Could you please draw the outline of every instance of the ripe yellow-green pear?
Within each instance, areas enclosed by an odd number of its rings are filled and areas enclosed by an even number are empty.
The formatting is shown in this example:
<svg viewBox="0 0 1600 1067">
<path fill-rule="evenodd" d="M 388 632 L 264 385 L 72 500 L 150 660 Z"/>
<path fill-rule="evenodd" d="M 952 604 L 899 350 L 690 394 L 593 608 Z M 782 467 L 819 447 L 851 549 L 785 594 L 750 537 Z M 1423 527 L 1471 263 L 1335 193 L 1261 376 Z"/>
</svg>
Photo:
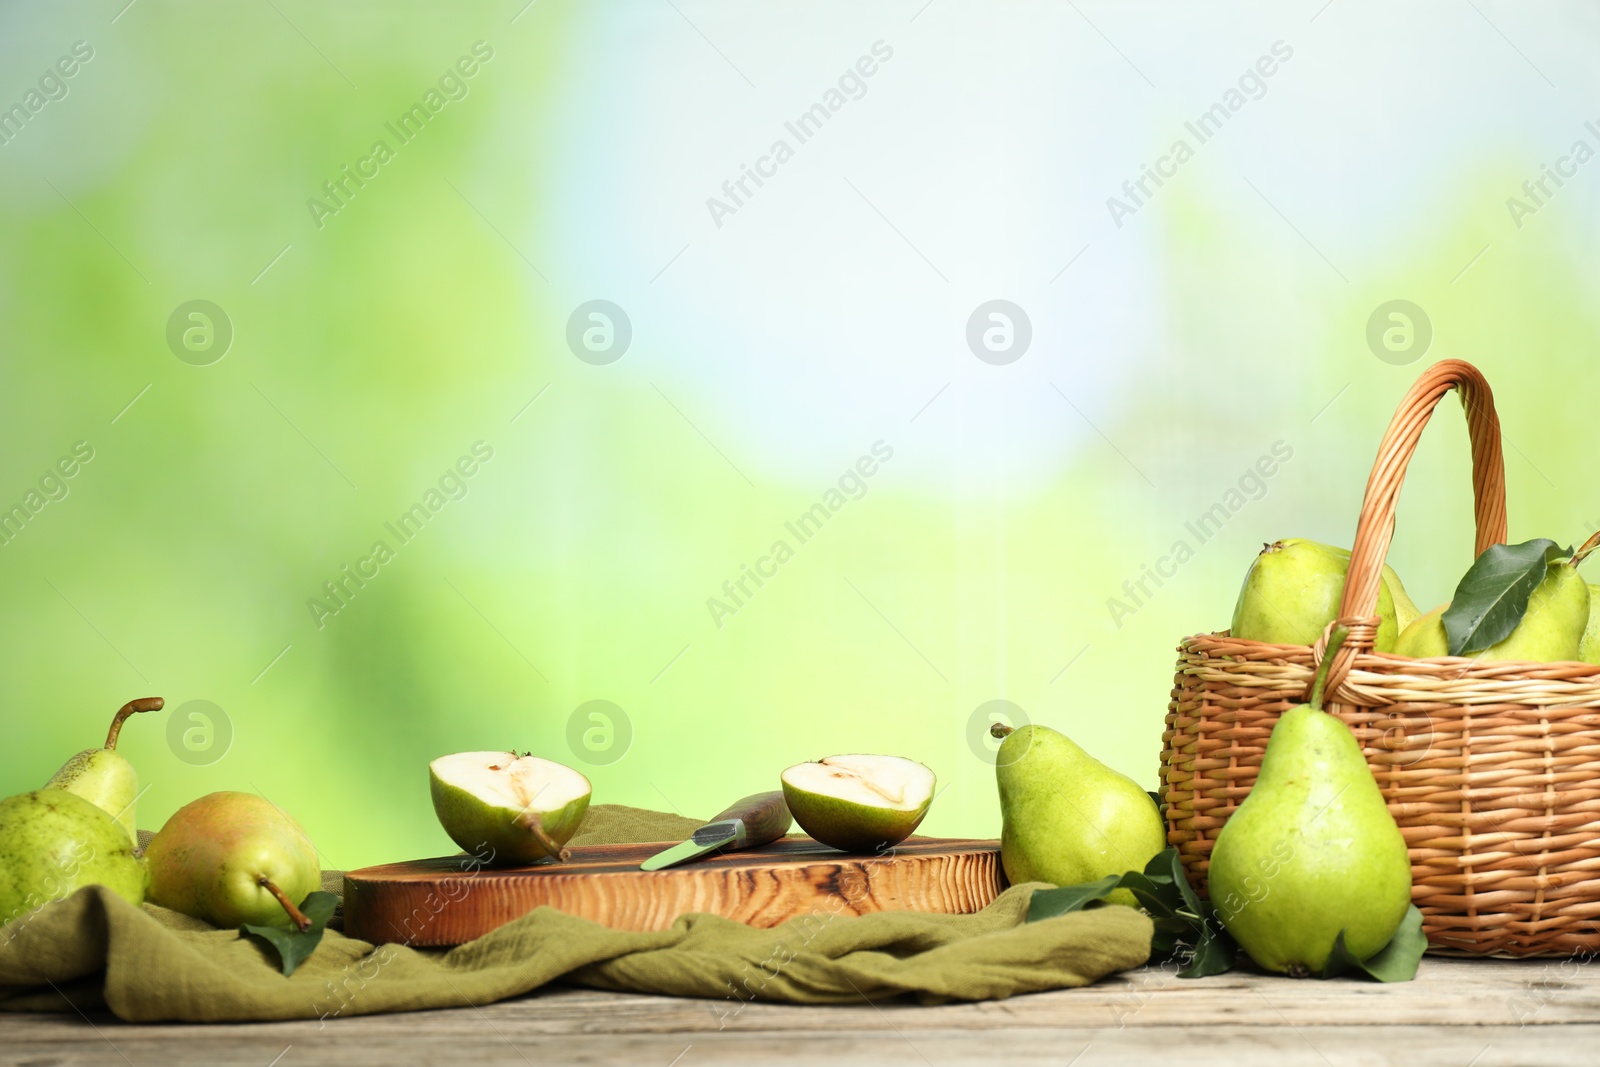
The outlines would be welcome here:
<svg viewBox="0 0 1600 1067">
<path fill-rule="evenodd" d="M 84 750 L 71 757 L 46 783 L 46 788 L 61 788 L 82 797 L 106 811 L 123 829 L 131 840 L 136 840 L 135 802 L 139 792 L 137 774 L 131 763 L 115 750 L 124 720 L 133 714 L 162 709 L 165 701 L 159 697 L 146 697 L 127 702 L 116 714 L 110 726 L 105 744 L 102 748 Z"/>
<path fill-rule="evenodd" d="M 145 895 L 146 877 L 144 865 L 133 855 L 133 842 L 107 812 L 82 797 L 62 789 L 46 788 L 0 800 L 0 923 L 8 922 L 53 900 L 63 899 L 87 884 L 102 884 L 133 905 L 141 904 Z"/>
<path fill-rule="evenodd" d="M 1408 593 L 1397 573 L 1386 563 L 1383 567 L 1383 585 L 1389 589 L 1394 606 L 1397 633 L 1403 630 L 1420 616 L 1421 612 Z"/>
<path fill-rule="evenodd" d="M 1286 711 L 1272 730 L 1255 786 L 1219 833 L 1210 858 L 1207 891 L 1226 929 L 1257 964 L 1270 971 L 1301 977 L 1321 973 L 1341 931 L 1348 951 L 1363 961 L 1382 949 L 1394 935 L 1411 904 L 1411 869 L 1406 844 L 1353 734 L 1341 720 L 1321 709 L 1326 673 L 1348 630 L 1335 630 L 1308 703 Z"/>
<path fill-rule="evenodd" d="M 791 766 L 781 774 L 781 784 L 787 805 L 794 819 L 809 836 L 822 843 L 847 852 L 878 853 L 909 837 L 925 816 L 935 793 L 936 777 L 924 764 L 903 757 L 863 754 L 844 754 Z"/>
<path fill-rule="evenodd" d="M 1484 661 L 1562 662 L 1579 660 L 1582 641 L 1590 624 L 1591 590 L 1569 561 L 1551 565 L 1545 577 L 1533 592 L 1521 621 L 1508 637 L 1469 658 Z M 1442 619 L 1447 604 L 1434 609 L 1416 620 L 1402 632 L 1393 649 L 1395 654 L 1417 658 L 1439 658 L 1448 656 L 1448 638 Z"/>
<path fill-rule="evenodd" d="M 1584 634 L 1580 642 L 1580 652 L 1579 657 L 1582 661 L 1592 664 L 1600 665 L 1600 587 L 1591 583 L 1589 587 L 1591 604 L 1589 617 Z"/>
<path fill-rule="evenodd" d="M 1415 658 L 1440 658 L 1448 655 L 1448 638 L 1441 620 L 1442 613 L 1450 607 L 1449 603 L 1439 606 L 1420 616 L 1401 632 L 1393 650 L 1393 654 Z"/>
<path fill-rule="evenodd" d="M 569 856 L 564 847 L 580 825 L 590 802 L 591 784 L 585 776 L 559 763 L 510 751 L 478 751 L 443 756 L 430 762 L 430 789 L 437 818 L 454 842 L 466 852 L 484 856 L 484 863 L 531 864 L 546 859 L 564 860 Z"/>
<path fill-rule="evenodd" d="M 1591 583 L 1587 585 L 1590 596 L 1590 614 L 1583 634 L 1580 640 L 1579 659 L 1590 664 L 1600 665 L 1600 587 Z M 1600 546 L 1600 532 L 1587 540 L 1578 550 L 1573 557 L 1573 565 L 1578 566 Z"/>
<path fill-rule="evenodd" d="M 310 921 L 297 907 L 322 884 L 316 850 L 297 822 L 265 798 L 255 794 L 226 791 L 208 794 L 180 808 L 151 840 L 144 855 L 150 871 L 149 901 L 224 928 L 246 924 L 309 927 Z"/>
<path fill-rule="evenodd" d="M 1038 880 L 1064 886 L 1092 882 L 1109 875 L 1142 870 L 1166 845 L 1166 828 L 1156 803 L 1136 782 L 1100 762 L 1060 732 L 1032 724 L 1011 731 L 998 723 L 990 733 L 1005 738 L 997 751 L 996 771 L 1002 817 L 1001 857 L 1004 869 L 1012 884 Z M 1108 898 L 1116 903 L 1138 906 L 1131 892 L 1119 889 Z"/>
<path fill-rule="evenodd" d="M 1342 598 L 1350 555 L 1348 550 L 1303 539 L 1290 538 L 1266 545 L 1250 566 L 1237 601 L 1231 627 L 1231 636 L 1276 644 L 1313 645 L 1336 616 Z M 1396 573 L 1385 564 L 1376 608 L 1380 621 L 1374 645 L 1376 651 L 1391 651 L 1402 626 L 1416 616 L 1417 610 Z"/>
</svg>

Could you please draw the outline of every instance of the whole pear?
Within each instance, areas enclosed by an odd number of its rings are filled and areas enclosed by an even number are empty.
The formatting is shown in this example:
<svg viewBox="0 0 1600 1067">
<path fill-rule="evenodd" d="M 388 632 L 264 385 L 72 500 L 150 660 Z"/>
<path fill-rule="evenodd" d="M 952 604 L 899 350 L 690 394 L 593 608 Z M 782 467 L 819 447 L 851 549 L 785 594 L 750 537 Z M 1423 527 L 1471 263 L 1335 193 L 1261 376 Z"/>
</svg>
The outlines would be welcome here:
<svg viewBox="0 0 1600 1067">
<path fill-rule="evenodd" d="M 1448 656 L 1448 638 L 1441 620 L 1442 613 L 1450 607 L 1449 603 L 1439 606 L 1420 616 L 1401 632 L 1392 651 L 1397 655 L 1415 658 L 1437 658 Z"/>
<path fill-rule="evenodd" d="M 136 840 L 135 802 L 139 792 L 137 774 L 131 763 L 115 750 L 124 720 L 133 714 L 161 709 L 165 705 L 162 697 L 148 697 L 129 701 L 115 715 L 102 748 L 84 750 L 71 757 L 46 783 L 46 788 L 61 788 L 80 796 L 108 812 L 132 840 Z"/>
<path fill-rule="evenodd" d="M 1208 877 L 1209 896 L 1227 930 L 1260 967 L 1300 977 L 1321 973 L 1341 931 L 1347 950 L 1365 961 L 1391 940 L 1411 905 L 1411 869 L 1406 844 L 1354 736 L 1341 720 L 1321 709 L 1326 672 L 1349 631 L 1341 627 L 1334 632 L 1308 702 L 1284 713 L 1272 730 L 1255 786 L 1220 831 L 1211 853 Z"/>
<path fill-rule="evenodd" d="M 1002 816 L 1001 853 L 1003 867 L 1012 884 L 1041 880 L 1058 885 L 1076 885 L 1129 871 L 1139 871 L 1167 845 L 1164 821 L 1152 798 L 1137 783 L 1102 763 L 1064 735 L 1044 726 L 1027 725 L 1006 734 L 1007 727 L 998 724 L 991 732 L 1005 738 L 997 751 L 996 772 Z M 1113 902 L 1138 906 L 1128 890 L 1118 890 L 1109 897 Z"/>
<path fill-rule="evenodd" d="M 1336 616 L 1342 598 L 1350 555 L 1348 550 L 1307 540 L 1290 538 L 1266 545 L 1250 566 L 1235 607 L 1231 628 L 1231 636 L 1276 644 L 1313 645 Z M 1391 651 L 1400 630 L 1398 618 L 1401 603 L 1412 617 L 1417 610 L 1394 571 L 1385 565 L 1378 596 L 1377 615 L 1381 618 L 1374 647 L 1379 652 Z M 1397 602 L 1396 589 L 1403 601 Z"/>
<path fill-rule="evenodd" d="M 1575 661 L 1579 659 L 1581 642 L 1589 621 L 1591 598 L 1589 585 L 1582 578 L 1574 562 L 1568 561 L 1551 565 L 1545 578 L 1534 591 L 1522 620 L 1509 636 L 1475 657 L 1484 660 L 1511 660 L 1541 662 Z"/>
<path fill-rule="evenodd" d="M 309 927 L 310 923 L 297 906 L 322 884 L 316 850 L 297 822 L 270 802 L 256 794 L 225 791 L 208 794 L 178 809 L 150 842 L 144 855 L 150 870 L 149 901 L 221 927 L 247 924 Z"/>
<path fill-rule="evenodd" d="M 75 794 L 59 788 L 46 788 L 0 800 L 0 923 L 7 922 L 50 901 L 64 898 L 86 884 L 102 884 L 133 905 L 143 902 L 147 878 L 143 865 L 133 854 L 133 842 L 103 809 Z"/>
<path fill-rule="evenodd" d="M 1600 665 L 1600 587 L 1591 583 L 1589 587 L 1591 608 L 1585 631 L 1580 641 L 1580 650 L 1579 659 L 1590 664 Z"/>
<path fill-rule="evenodd" d="M 1590 598 L 1590 613 L 1580 640 L 1579 659 L 1588 663 L 1600 665 L 1600 587 L 1590 583 L 1588 587 Z M 1600 533 L 1596 533 L 1579 548 L 1571 561 L 1574 567 L 1581 565 L 1587 557 L 1600 547 Z"/>
<path fill-rule="evenodd" d="M 1397 573 L 1386 563 L 1383 567 L 1383 584 L 1387 586 L 1394 604 L 1397 632 L 1402 631 L 1420 616 L 1420 610 L 1408 593 Z"/>
<path fill-rule="evenodd" d="M 1550 566 L 1545 577 L 1533 592 L 1521 622 L 1505 639 L 1469 657 L 1481 661 L 1562 662 L 1580 660 L 1582 644 L 1591 623 L 1591 588 L 1579 575 L 1576 567 L 1568 560 Z M 1421 616 L 1402 632 L 1393 649 L 1395 654 L 1417 658 L 1438 658 L 1448 656 L 1448 638 L 1442 619 L 1447 603 Z"/>
</svg>

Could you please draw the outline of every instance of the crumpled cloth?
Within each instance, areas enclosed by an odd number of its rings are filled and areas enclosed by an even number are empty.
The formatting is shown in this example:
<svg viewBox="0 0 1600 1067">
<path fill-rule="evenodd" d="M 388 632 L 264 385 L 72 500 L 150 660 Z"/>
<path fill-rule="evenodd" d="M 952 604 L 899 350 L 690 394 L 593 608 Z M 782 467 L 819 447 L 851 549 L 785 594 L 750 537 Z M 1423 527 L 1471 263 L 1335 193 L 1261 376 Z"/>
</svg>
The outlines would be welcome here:
<svg viewBox="0 0 1600 1067">
<path fill-rule="evenodd" d="M 153 905 L 133 906 L 102 887 L 90 886 L 0 928 L 0 1010 L 46 1011 L 107 1009 L 127 1021 L 253 1021 L 295 1019 L 472 1006 L 529 993 L 556 981 L 609 990 L 708 998 L 724 1002 L 730 1015 L 749 1000 L 811 1004 L 849 1003 L 906 995 L 925 1003 L 998 999 L 1022 993 L 1081 986 L 1148 961 L 1153 929 L 1149 918 L 1135 909 L 1113 905 L 1025 924 L 1033 884 L 1010 887 L 981 912 L 966 916 L 891 911 L 863 916 L 811 915 L 763 930 L 707 914 L 684 914 L 665 932 L 619 932 L 544 906 L 468 944 L 446 950 L 371 945 L 328 929 L 315 952 L 286 979 L 272 950 L 255 940 Z M 611 805 L 595 806 L 572 844 L 682 839 L 700 824 L 691 819 Z"/>
</svg>

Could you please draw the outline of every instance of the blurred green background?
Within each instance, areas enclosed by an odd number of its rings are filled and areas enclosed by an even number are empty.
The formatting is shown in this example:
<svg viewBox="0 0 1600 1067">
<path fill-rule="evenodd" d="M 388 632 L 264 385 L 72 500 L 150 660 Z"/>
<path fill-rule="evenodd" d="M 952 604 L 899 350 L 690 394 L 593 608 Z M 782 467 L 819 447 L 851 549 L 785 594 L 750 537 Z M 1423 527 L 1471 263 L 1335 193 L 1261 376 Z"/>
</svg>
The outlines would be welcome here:
<svg viewBox="0 0 1600 1067">
<path fill-rule="evenodd" d="M 0 509 L 24 508 L 0 543 L 0 688 L 8 714 L 0 792 L 36 787 L 133 695 L 162 694 L 168 710 L 128 725 L 121 745 L 143 775 L 142 826 L 210 789 L 258 790 L 300 818 L 331 867 L 452 852 L 429 807 L 425 763 L 449 751 L 516 746 L 581 769 L 597 799 L 708 815 L 798 761 L 851 750 L 905 754 L 933 767 L 943 789 L 924 832 L 993 837 L 999 829 L 987 726 L 994 708 L 1056 727 L 1153 789 L 1176 641 L 1226 624 L 1243 571 L 1262 542 L 1290 535 L 1348 544 L 1377 441 L 1405 387 L 1435 358 L 1469 358 L 1490 376 L 1505 424 L 1513 536 L 1576 540 L 1600 525 L 1592 459 L 1600 169 L 1574 146 L 1600 146 L 1596 13 L 1581 5 L 1227 5 L 1201 13 L 1164 5 L 817 5 L 225 3 L 0 5 L 0 122 Z M 1458 405 L 1447 401 L 1411 469 L 1392 560 L 1423 609 L 1447 599 L 1472 547 L 1466 439 Z M 994 298 L 1019 306 L 1032 332 L 1026 350 L 981 358 L 967 340 L 973 311 Z M 786 529 L 879 442 L 892 453 L 804 545 Z M 1278 445 L 1292 454 L 1203 546 L 1185 530 Z M 595 299 L 626 316 L 629 343 L 600 352 L 568 344 L 573 313 Z M 1393 299 L 1420 308 L 1431 339 L 1380 351 L 1368 343 L 1369 319 Z M 1123 215 L 1108 204 L 1183 138 L 1194 156 Z M 794 554 L 727 614 L 708 604 L 781 540 Z M 1182 538 L 1195 556 L 1135 603 L 1124 592 Z M 724 213 L 733 185 L 781 139 L 793 153 Z M 820 101 L 830 116 L 803 144 L 785 125 Z M 1227 118 L 1203 144 L 1184 125 L 1221 102 Z M 1278 42 L 1293 52 L 1269 77 L 1241 80 Z M 388 528 L 420 502 L 427 522 L 408 540 Z M 48 473 L 77 446 L 93 458 L 60 482 Z M 390 130 L 418 104 L 420 133 Z"/>
</svg>

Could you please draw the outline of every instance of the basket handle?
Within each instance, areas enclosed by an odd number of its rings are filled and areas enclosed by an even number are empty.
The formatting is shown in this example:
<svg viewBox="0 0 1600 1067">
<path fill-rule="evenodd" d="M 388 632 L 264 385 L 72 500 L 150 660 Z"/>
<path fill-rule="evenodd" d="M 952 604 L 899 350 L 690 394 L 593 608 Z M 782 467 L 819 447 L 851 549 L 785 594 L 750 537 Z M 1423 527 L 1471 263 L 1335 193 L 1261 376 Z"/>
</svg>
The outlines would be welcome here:
<svg viewBox="0 0 1600 1067">
<path fill-rule="evenodd" d="M 1472 453 L 1476 530 L 1475 557 L 1507 538 L 1505 477 L 1500 426 L 1489 384 L 1475 365 L 1459 360 L 1443 360 L 1428 368 L 1405 395 L 1383 438 L 1365 491 L 1338 616 L 1313 649 L 1314 665 L 1320 665 L 1331 630 L 1341 623 L 1350 627 L 1350 637 L 1336 653 L 1326 688 L 1331 695 L 1343 684 L 1358 654 L 1372 650 L 1377 626 L 1376 608 L 1383 565 L 1392 540 L 1397 502 L 1409 461 L 1437 404 L 1450 389 L 1459 389 L 1466 412 Z"/>
</svg>

